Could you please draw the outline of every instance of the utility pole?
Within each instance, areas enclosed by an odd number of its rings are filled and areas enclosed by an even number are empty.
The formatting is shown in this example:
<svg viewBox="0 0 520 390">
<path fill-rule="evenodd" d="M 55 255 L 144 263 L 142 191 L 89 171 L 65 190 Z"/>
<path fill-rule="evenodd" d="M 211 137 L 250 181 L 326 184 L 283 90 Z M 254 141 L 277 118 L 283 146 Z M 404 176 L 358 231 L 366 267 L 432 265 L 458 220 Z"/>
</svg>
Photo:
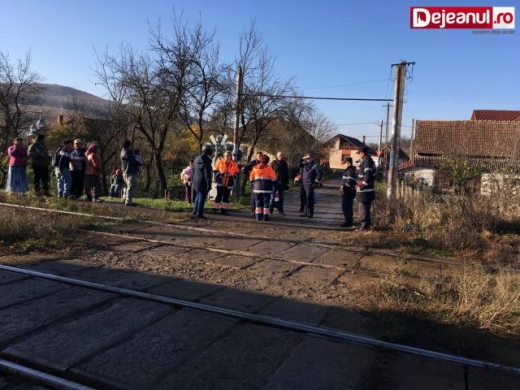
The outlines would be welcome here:
<svg viewBox="0 0 520 390">
<path fill-rule="evenodd" d="M 394 197 L 396 192 L 396 185 L 398 177 L 398 166 L 400 146 L 400 138 L 403 100 L 406 71 L 408 65 L 414 65 L 414 62 L 406 62 L 404 61 L 398 64 L 392 64 L 392 67 L 397 66 L 396 75 L 394 97 L 394 105 L 392 129 L 392 143 L 388 176 L 388 181 L 387 198 L 390 199 Z"/>
<path fill-rule="evenodd" d="M 238 164 L 239 156 L 239 131 L 241 104 L 242 91 L 243 81 L 243 75 L 241 66 L 239 66 L 237 72 L 236 100 L 235 124 L 234 128 L 233 141 L 233 154 L 235 162 Z M 239 180 L 235 180 L 233 188 L 233 194 L 238 197 L 239 195 Z"/>
<path fill-rule="evenodd" d="M 386 156 L 388 156 L 389 138 L 389 117 L 390 107 L 394 107 L 389 104 L 391 103 L 387 103 L 386 106 L 386 117 L 385 128 L 386 126 L 385 133 L 386 131 L 385 140 L 385 153 L 383 154 L 384 160 L 384 173 L 386 176 L 388 169 L 387 161 L 390 159 Z"/>
<path fill-rule="evenodd" d="M 412 119 L 411 134 L 411 138 L 410 143 L 411 141 L 410 150 L 410 159 L 414 160 L 413 159 L 413 150 L 414 146 L 415 130 L 415 119 Z"/>
<path fill-rule="evenodd" d="M 386 105 L 386 124 L 385 122 L 386 128 L 386 134 L 385 143 L 385 147 L 388 147 L 389 145 L 389 137 L 388 139 L 389 133 L 389 114 L 391 105 L 388 102 Z"/>
<path fill-rule="evenodd" d="M 383 124 L 383 120 L 381 120 L 380 125 L 380 130 L 378 144 L 378 169 L 381 169 L 382 153 L 382 138 Z"/>
</svg>

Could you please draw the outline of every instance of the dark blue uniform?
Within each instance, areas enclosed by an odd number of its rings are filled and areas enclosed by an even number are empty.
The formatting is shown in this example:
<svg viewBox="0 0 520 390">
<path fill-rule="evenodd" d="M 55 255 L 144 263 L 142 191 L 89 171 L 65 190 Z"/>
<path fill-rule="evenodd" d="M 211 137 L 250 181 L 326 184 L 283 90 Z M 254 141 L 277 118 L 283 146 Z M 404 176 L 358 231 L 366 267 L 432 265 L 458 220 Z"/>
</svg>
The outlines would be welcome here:
<svg viewBox="0 0 520 390">
<path fill-rule="evenodd" d="M 343 193 L 342 202 L 342 210 L 344 215 L 345 221 L 342 225 L 342 227 L 351 227 L 353 224 L 353 202 L 356 197 L 356 170 L 354 166 L 350 166 L 344 171 L 342 179 L 342 189 Z"/>
<path fill-rule="evenodd" d="M 304 213 L 308 218 L 312 218 L 314 213 L 314 189 L 322 179 L 323 175 L 321 169 L 318 164 L 313 161 L 304 163 L 300 161 L 300 167 L 302 167 L 302 176 L 301 181 L 304 191 L 305 192 L 301 194 L 304 196 Z"/>
<path fill-rule="evenodd" d="M 376 167 L 374 162 L 370 156 L 365 155 L 360 164 L 358 174 L 358 185 L 357 187 L 356 198 L 359 203 L 359 216 L 361 225 L 360 230 L 368 230 L 371 226 L 371 206 L 372 202 L 375 198 L 374 180 Z"/>
</svg>

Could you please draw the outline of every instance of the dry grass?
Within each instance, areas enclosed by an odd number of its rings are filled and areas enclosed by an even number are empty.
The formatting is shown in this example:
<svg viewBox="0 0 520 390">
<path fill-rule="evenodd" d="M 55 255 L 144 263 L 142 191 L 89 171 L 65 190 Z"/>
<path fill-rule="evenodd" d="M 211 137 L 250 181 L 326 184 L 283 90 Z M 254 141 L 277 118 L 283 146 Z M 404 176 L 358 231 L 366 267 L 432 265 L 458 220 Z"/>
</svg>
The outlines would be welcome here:
<svg viewBox="0 0 520 390">
<path fill-rule="evenodd" d="M 405 334 L 408 330 L 399 331 L 400 327 L 406 327 L 395 316 L 418 319 L 459 329 L 467 328 L 507 337 L 520 335 L 520 273 L 512 271 L 509 267 L 520 268 L 520 196 L 513 191 L 503 190 L 500 195 L 484 196 L 473 194 L 434 196 L 428 193 L 415 194 L 388 201 L 385 188 L 380 189 L 374 208 L 375 232 L 363 240 L 376 248 L 389 248 L 389 236 L 394 240 L 393 247 L 399 247 L 408 253 L 415 252 L 446 255 L 469 259 L 474 266 L 467 266 L 460 274 L 444 275 L 422 275 L 419 283 L 411 284 L 397 265 L 381 271 L 379 282 L 372 285 L 369 291 L 364 291 L 366 297 L 358 304 L 366 310 L 380 313 L 383 318 L 390 318 L 385 324 L 390 335 Z"/>
<path fill-rule="evenodd" d="M 378 313 L 384 318 L 392 318 L 396 316 L 403 316 L 441 325 L 448 325 L 460 328 L 470 328 L 487 332 L 504 337 L 517 337 L 520 333 L 520 273 L 501 270 L 490 273 L 479 267 L 466 267 L 461 274 L 423 276 L 418 283 L 410 284 L 410 280 L 404 276 L 398 266 L 393 266 L 380 272 L 379 282 L 368 287 L 370 291 L 364 290 L 363 298 L 358 303 L 365 310 Z M 385 332 L 392 334 L 397 332 L 387 323 Z M 409 331 L 402 330 L 403 335 Z"/>
<path fill-rule="evenodd" d="M 32 195 L 20 196 L 9 196 L 4 193 L 0 193 L 0 202 L 13 204 L 24 207 L 2 207 L 2 217 L 0 221 L 0 250 L 6 253 L 19 253 L 33 250 L 46 251 L 62 248 L 72 244 L 73 233 L 83 228 L 91 228 L 101 223 L 108 223 L 104 220 L 79 214 L 92 214 L 92 208 L 96 208 L 95 212 L 105 216 L 116 216 L 118 211 L 109 206 L 93 204 L 85 202 L 75 202 L 54 198 L 46 199 Z M 24 206 L 28 207 L 49 208 L 49 212 L 28 209 Z M 73 212 L 70 214 L 52 212 L 53 208 Z M 125 218 L 132 219 L 131 215 L 124 214 Z"/>
<path fill-rule="evenodd" d="M 374 207 L 374 217 L 376 229 L 390 233 L 402 248 L 419 249 L 424 252 L 462 257 L 469 257 L 491 263 L 520 267 L 520 196 L 513 191 L 502 191 L 500 195 L 486 196 L 475 194 L 433 196 L 427 192 L 416 194 L 408 194 L 403 197 L 391 200 L 386 199 L 385 189 L 381 188 Z M 374 242 L 375 247 L 385 247 L 386 243 L 381 246 Z"/>
</svg>

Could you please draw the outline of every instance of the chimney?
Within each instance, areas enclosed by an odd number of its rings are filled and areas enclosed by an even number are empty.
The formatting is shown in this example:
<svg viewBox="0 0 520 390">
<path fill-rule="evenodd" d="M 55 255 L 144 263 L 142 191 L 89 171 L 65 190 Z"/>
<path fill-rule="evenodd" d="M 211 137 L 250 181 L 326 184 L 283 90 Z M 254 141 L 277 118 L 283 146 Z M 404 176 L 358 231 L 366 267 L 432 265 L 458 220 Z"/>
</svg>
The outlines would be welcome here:
<svg viewBox="0 0 520 390">
<path fill-rule="evenodd" d="M 365 134 L 364 136 L 363 134 L 362 143 L 365 144 L 366 138 Z"/>
<path fill-rule="evenodd" d="M 64 116 L 60 114 L 58 117 L 59 125 L 63 125 L 63 122 Z"/>
</svg>

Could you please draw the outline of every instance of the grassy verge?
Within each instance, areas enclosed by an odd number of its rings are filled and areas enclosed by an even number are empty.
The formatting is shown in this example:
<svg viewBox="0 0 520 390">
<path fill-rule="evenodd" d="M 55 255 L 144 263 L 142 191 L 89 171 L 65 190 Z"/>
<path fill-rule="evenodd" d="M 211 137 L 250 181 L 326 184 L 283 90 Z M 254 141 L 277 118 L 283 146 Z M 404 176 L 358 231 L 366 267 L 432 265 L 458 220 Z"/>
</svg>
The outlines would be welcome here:
<svg viewBox="0 0 520 390">
<path fill-rule="evenodd" d="M 354 291 L 359 307 L 368 312 L 375 314 L 378 318 L 376 330 L 381 338 L 394 342 L 413 342 L 417 345 L 434 342 L 444 348 L 468 356 L 478 352 L 488 344 L 489 335 L 520 341 L 520 274 L 505 271 L 487 272 L 483 268 L 469 267 L 461 273 L 453 274 L 421 276 L 418 282 L 412 285 L 397 267 L 381 270 L 379 279 L 368 285 L 364 285 L 362 290 Z"/>
<path fill-rule="evenodd" d="M 26 252 L 33 250 L 44 251 L 60 249 L 73 244 L 73 237 L 70 233 L 82 229 L 96 229 L 103 225 L 114 224 L 136 220 L 143 220 L 150 219 L 152 211 L 165 211 L 174 212 L 167 215 L 169 221 L 179 222 L 187 219 L 193 210 L 193 206 L 179 200 L 136 198 L 135 202 L 141 207 L 135 208 L 123 207 L 121 199 L 103 198 L 106 202 L 100 203 L 87 202 L 83 199 L 74 201 L 61 199 L 55 197 L 45 198 L 28 194 L 24 196 L 11 196 L 0 190 L 0 202 L 27 207 L 33 207 L 66 211 L 78 214 L 48 213 L 23 207 L 17 208 L 4 208 L 2 217 L 0 221 L 0 250 L 3 254 Z M 249 196 L 238 199 L 231 198 L 230 209 L 246 209 L 249 204 Z M 95 214 L 107 217 L 115 217 L 111 220 L 106 218 L 92 217 L 82 214 Z M 206 202 L 206 211 L 211 210 L 212 202 Z M 163 218 L 167 216 L 155 214 Z"/>
<path fill-rule="evenodd" d="M 508 266 L 520 267 L 520 194 L 506 191 L 493 196 L 484 196 L 477 194 L 446 194 L 438 197 L 426 191 L 421 193 L 407 194 L 396 199 L 386 199 L 386 183 L 378 183 L 377 197 L 373 207 L 373 217 L 375 234 L 369 239 L 371 247 L 382 248 L 403 249 L 410 252 L 438 256 L 455 256 L 461 258 L 478 259 L 484 263 L 490 263 Z"/>
</svg>

